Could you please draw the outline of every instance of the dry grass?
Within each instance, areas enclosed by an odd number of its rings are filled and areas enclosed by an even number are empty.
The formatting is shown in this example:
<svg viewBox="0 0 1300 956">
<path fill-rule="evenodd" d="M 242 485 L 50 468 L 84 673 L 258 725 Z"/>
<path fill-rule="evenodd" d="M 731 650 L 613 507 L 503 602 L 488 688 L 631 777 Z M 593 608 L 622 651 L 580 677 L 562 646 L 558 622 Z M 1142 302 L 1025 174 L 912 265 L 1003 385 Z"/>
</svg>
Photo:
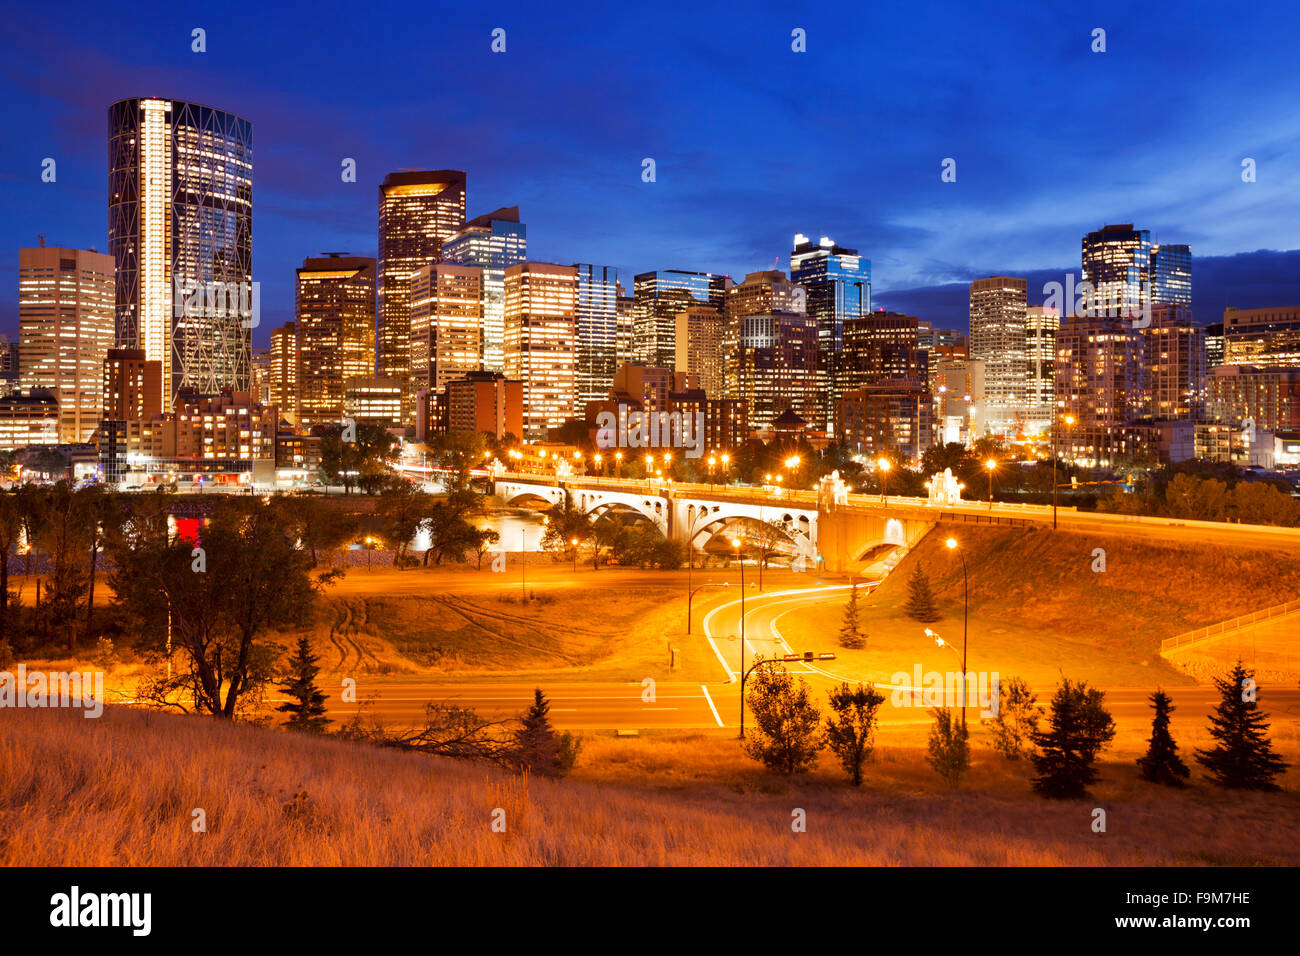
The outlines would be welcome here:
<svg viewBox="0 0 1300 956">
<path fill-rule="evenodd" d="M 704 735 L 627 740 L 591 739 L 574 778 L 561 782 L 517 777 L 490 769 L 243 726 L 111 708 L 99 721 L 60 711 L 6 711 L 0 727 L 0 865 L 765 865 L 886 864 L 931 865 L 1300 864 L 1300 795 L 1226 795 L 1201 785 L 1179 794 L 1141 784 L 1126 766 L 1109 767 L 1093 801 L 1047 802 L 1027 794 L 1026 769 L 981 752 L 964 791 L 941 791 L 914 747 L 882 746 L 862 791 L 853 792 L 826 762 L 808 781 L 792 784 L 770 777 L 739 755 L 735 741 Z M 1094 805 L 1108 809 L 1109 830 L 1100 836 L 1089 829 Z M 793 809 L 807 810 L 807 833 L 790 831 Z M 194 808 L 206 810 L 207 833 L 194 833 L 191 825 Z M 505 810 L 506 833 L 491 832 L 495 808 Z"/>
</svg>

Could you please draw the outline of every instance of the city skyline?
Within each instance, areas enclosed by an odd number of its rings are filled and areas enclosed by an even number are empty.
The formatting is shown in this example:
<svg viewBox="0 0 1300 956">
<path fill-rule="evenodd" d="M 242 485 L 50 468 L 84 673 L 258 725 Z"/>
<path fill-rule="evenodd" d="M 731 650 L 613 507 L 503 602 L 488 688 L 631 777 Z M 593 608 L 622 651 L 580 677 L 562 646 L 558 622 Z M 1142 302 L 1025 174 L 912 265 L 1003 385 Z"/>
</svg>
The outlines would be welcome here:
<svg viewBox="0 0 1300 956">
<path fill-rule="evenodd" d="M 796 14 L 733 23 L 720 13 L 696 12 L 688 40 L 665 30 L 661 45 L 639 42 L 649 29 L 625 12 L 597 26 L 575 23 L 563 41 L 583 54 L 560 67 L 543 57 L 557 30 L 523 9 L 498 8 L 508 38 L 505 54 L 490 52 L 492 24 L 452 18 L 437 52 L 466 82 L 432 97 L 436 118 L 415 128 L 399 118 L 416 92 L 374 97 L 376 80 L 354 76 L 328 109 L 291 74 L 304 49 L 330 42 L 288 26 L 288 14 L 248 13 L 249 34 L 233 52 L 229 34 L 209 26 L 204 54 L 191 52 L 189 17 L 165 18 L 148 38 L 124 34 L 89 9 L 35 64 L 21 48 L 4 77 L 11 95 L 7 125 L 24 130 L 22 149 L 5 145 L 16 213 L 8 219 L 10 248 L 31 247 L 40 231 L 52 246 L 105 249 L 102 116 L 110 101 L 146 93 L 197 102 L 248 117 L 259 128 L 254 273 L 264 290 L 255 346 L 266 347 L 270 329 L 293 317 L 293 269 L 305 258 L 333 249 L 374 256 L 375 187 L 391 172 L 409 168 L 454 168 L 468 171 L 467 217 L 515 204 L 533 227 L 530 250 L 535 261 L 608 263 L 625 276 L 671 268 L 742 276 L 772 265 L 788 270 L 789 238 L 796 232 L 829 236 L 872 260 L 877 306 L 918 314 L 940 326 L 965 327 L 965 283 L 984 275 L 1009 274 L 1028 277 L 1031 293 L 1076 265 L 1078 236 L 1112 222 L 1137 222 L 1157 240 L 1191 244 L 1198 263 L 1193 303 L 1198 322 L 1215 321 L 1225 304 L 1244 308 L 1300 301 L 1300 251 L 1288 226 L 1295 205 L 1294 136 L 1262 131 L 1294 128 L 1294 96 L 1264 67 L 1274 32 L 1258 30 L 1259 8 L 1192 29 L 1156 5 L 1124 18 L 1104 9 L 1076 17 L 1042 13 L 995 23 L 1028 51 L 1025 67 L 1001 72 L 984 88 L 946 60 L 989 40 L 991 27 L 973 10 L 934 23 L 931 46 L 897 51 L 894 69 L 841 100 L 886 132 L 888 148 L 863 150 L 855 125 L 825 106 L 792 101 L 782 88 L 826 82 L 855 51 L 854 12 L 843 11 L 844 24 Z M 1163 83 L 1108 128 L 1125 149 L 1090 144 L 1072 110 L 1050 106 L 1111 96 L 1135 64 L 1160 71 Z M 1042 67 L 1028 105 L 997 128 L 996 144 L 983 125 L 1007 83 L 1027 81 L 1031 66 Z M 677 123 L 687 92 L 705 73 L 717 80 L 716 109 Z M 1212 38 L 1223 39 L 1222 64 L 1198 71 L 1163 48 L 1172 40 L 1205 59 Z M 727 115 L 766 104 L 765 144 L 756 150 L 755 131 Z M 873 39 L 916 26 L 892 11 L 872 19 Z M 231 67 L 263 53 L 281 37 L 270 67 L 232 78 Z M 103 79 L 70 87 L 65 76 L 31 87 L 62 63 L 71 77 L 92 66 Z M 589 81 L 618 72 L 602 90 L 618 108 L 592 113 Z M 1090 52 L 1090 30 L 1113 18 L 1106 53 Z M 871 93 L 909 115 L 883 127 Z M 940 182 L 940 162 L 957 158 L 957 182 Z M 1241 182 L 1242 156 L 1258 163 L 1257 182 Z M 40 182 L 46 156 L 59 163 L 56 183 Z M 807 53 L 790 50 L 794 28 L 807 31 Z M 662 75 L 652 47 L 687 78 Z M 643 158 L 656 160 L 656 182 L 641 182 Z M 17 326 L 13 302 L 0 315 L 0 330 Z M 356 182 L 342 182 L 340 163 L 356 161 Z M 952 109 L 954 77 L 968 109 Z M 715 26 L 723 56 L 708 57 Z M 1174 97 L 1197 101 L 1197 110 L 1178 109 Z M 374 62 L 375 53 L 360 50 L 355 65 Z M 3 267 L 16 281 L 16 254 Z M 582 127 L 562 122 L 581 112 Z M 327 116 L 318 129 L 302 120 Z M 1249 51 L 1231 40 L 1249 35 Z"/>
</svg>

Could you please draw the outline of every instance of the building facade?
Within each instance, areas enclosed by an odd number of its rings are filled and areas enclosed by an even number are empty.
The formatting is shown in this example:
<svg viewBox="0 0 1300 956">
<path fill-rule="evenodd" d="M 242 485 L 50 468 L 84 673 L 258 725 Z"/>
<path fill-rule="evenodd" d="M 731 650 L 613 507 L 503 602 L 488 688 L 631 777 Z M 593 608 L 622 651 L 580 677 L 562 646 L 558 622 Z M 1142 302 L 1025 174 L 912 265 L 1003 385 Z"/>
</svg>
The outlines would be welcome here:
<svg viewBox="0 0 1300 956">
<path fill-rule="evenodd" d="M 509 267 L 505 273 L 505 377 L 524 383 L 523 438 L 544 439 L 548 428 L 558 427 L 572 415 L 576 396 L 575 353 L 575 318 L 578 276 L 574 266 L 529 262 Z"/>
<path fill-rule="evenodd" d="M 985 385 L 986 424 L 997 433 L 1013 433 L 1024 425 L 1029 409 L 1027 346 L 1027 279 L 1007 276 L 996 276 L 975 280 L 970 287 L 970 356 L 984 363 Z"/>
<path fill-rule="evenodd" d="M 506 268 L 527 261 L 526 226 L 519 221 L 519 208 L 515 206 L 501 208 L 469 221 L 443 243 L 441 257 L 444 262 L 480 268 L 482 277 L 481 304 L 482 326 L 480 367 L 489 371 L 501 371 L 504 360 L 504 274 Z"/>
<path fill-rule="evenodd" d="M 607 395 L 617 369 L 619 348 L 618 281 L 616 267 L 576 263 L 577 283 L 575 310 L 575 416 L 581 416 L 587 402 L 600 400 Z"/>
<path fill-rule="evenodd" d="M 370 258 L 333 255 L 306 259 L 296 273 L 297 390 L 296 397 L 297 422 L 305 428 L 337 422 L 343 417 L 345 384 L 349 379 L 375 375 L 375 321 L 376 261 Z"/>
<path fill-rule="evenodd" d="M 677 371 L 696 377 L 706 395 L 721 399 L 725 391 L 725 353 L 727 318 L 715 306 L 693 305 L 676 315 L 676 353 L 674 366 Z"/>
</svg>

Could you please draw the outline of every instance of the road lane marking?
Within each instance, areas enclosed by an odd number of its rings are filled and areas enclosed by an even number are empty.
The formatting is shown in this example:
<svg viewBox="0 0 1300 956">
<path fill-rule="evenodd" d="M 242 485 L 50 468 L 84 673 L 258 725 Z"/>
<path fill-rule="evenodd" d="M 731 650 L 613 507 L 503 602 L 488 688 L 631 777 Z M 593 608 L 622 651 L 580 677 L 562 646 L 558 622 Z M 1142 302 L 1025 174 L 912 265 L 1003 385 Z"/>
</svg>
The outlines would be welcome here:
<svg viewBox="0 0 1300 956">
<path fill-rule="evenodd" d="M 701 689 L 719 727 L 726 727 L 722 720 L 713 701 L 706 685 L 701 684 Z"/>
</svg>

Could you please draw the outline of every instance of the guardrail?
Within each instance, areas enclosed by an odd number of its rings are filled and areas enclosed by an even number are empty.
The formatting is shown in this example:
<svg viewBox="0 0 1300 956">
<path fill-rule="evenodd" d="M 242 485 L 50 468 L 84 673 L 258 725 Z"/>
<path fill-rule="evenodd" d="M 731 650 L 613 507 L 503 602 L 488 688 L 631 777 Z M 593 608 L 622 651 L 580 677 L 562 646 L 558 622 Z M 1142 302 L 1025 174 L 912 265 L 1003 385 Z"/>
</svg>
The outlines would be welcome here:
<svg viewBox="0 0 1300 956">
<path fill-rule="evenodd" d="M 1181 634 L 1163 640 L 1161 646 L 1161 654 L 1187 649 L 1236 630 L 1300 611 L 1300 598 L 1285 603 L 1203 628 Z"/>
</svg>

